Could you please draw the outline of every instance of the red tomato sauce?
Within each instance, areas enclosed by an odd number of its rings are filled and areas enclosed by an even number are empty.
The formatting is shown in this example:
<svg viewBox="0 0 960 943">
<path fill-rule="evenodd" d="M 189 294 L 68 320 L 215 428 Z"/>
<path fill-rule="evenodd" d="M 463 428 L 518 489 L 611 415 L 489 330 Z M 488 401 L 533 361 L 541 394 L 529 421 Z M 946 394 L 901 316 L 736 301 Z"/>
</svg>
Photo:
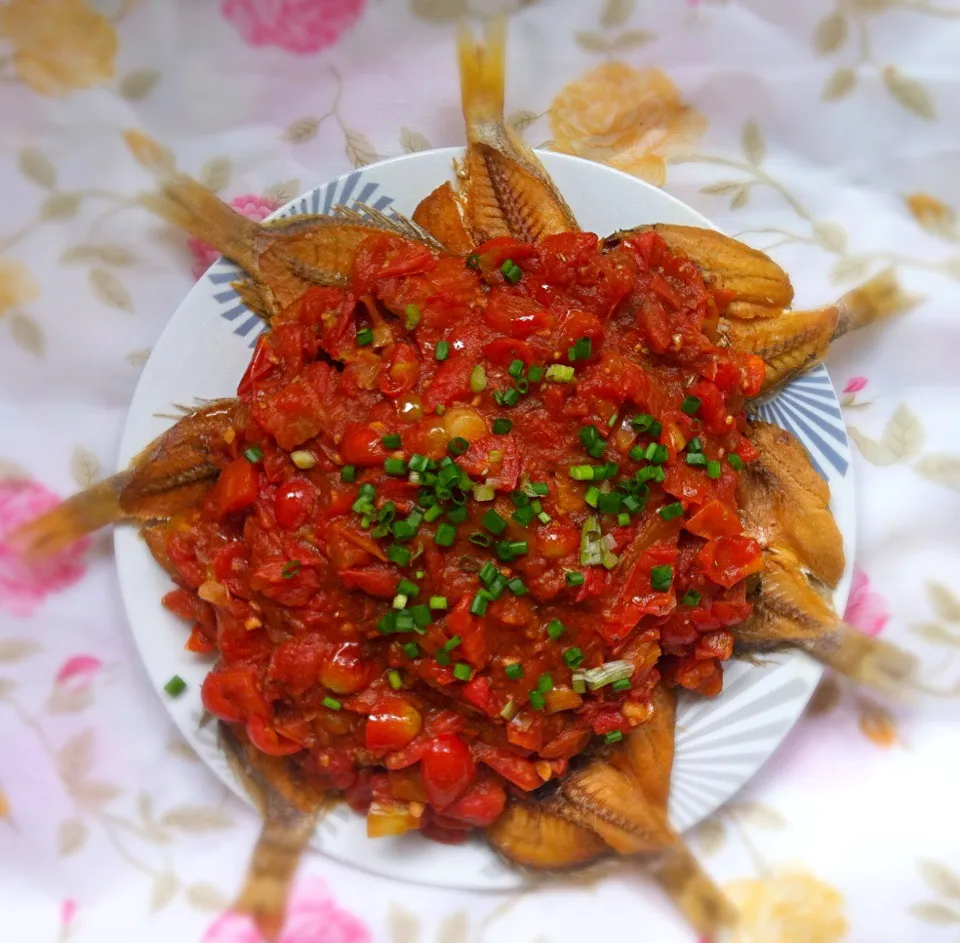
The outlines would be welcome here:
<svg viewBox="0 0 960 943">
<path fill-rule="evenodd" d="M 761 569 L 760 547 L 742 534 L 736 495 L 740 469 L 757 455 L 745 437 L 744 403 L 763 383 L 763 361 L 713 343 L 720 304 L 690 261 L 673 255 L 654 232 L 631 237 L 609 251 L 589 232 L 548 237 L 538 246 L 497 238 L 465 259 L 442 257 L 398 238 L 376 234 L 361 245 L 349 289 L 313 288 L 261 337 L 239 389 L 242 411 L 223 446 L 223 471 L 201 510 L 171 526 L 164 554 L 180 585 L 164 602 L 193 625 L 187 648 L 220 655 L 203 686 L 203 703 L 215 717 L 241 725 L 264 753 L 290 756 L 322 784 L 368 814 L 370 835 L 395 834 L 414 827 L 440 841 L 456 841 L 497 818 L 510 792 L 527 792 L 564 773 L 571 759 L 600 737 L 611 743 L 649 717 L 651 692 L 659 682 L 715 696 L 734 643 L 731 629 L 750 614 L 745 579 Z"/>
</svg>

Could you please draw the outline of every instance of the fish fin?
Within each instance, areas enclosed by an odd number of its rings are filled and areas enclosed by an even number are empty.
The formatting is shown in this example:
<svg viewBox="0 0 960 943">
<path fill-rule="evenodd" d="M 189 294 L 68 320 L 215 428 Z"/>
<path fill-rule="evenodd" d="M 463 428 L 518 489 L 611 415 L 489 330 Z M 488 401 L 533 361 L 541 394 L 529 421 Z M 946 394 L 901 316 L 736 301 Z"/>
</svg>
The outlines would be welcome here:
<svg viewBox="0 0 960 943">
<path fill-rule="evenodd" d="M 502 234 L 526 241 L 536 241 L 547 235 L 580 229 L 574 215 L 535 153 L 517 133 L 507 126 L 504 118 L 506 19 L 500 16 L 488 21 L 484 40 L 475 41 L 469 27 L 462 22 L 458 34 L 458 55 L 461 83 L 461 101 L 468 143 L 467 153 L 458 174 L 461 183 L 460 198 L 466 225 L 476 244 Z"/>
<path fill-rule="evenodd" d="M 559 870 L 580 866 L 609 853 L 609 846 L 594 831 L 577 823 L 558 811 L 565 803 L 560 796 L 545 800 L 531 799 L 510 803 L 504 811 L 486 831 L 487 840 L 506 859 L 516 864 L 538 870 Z"/>
<path fill-rule="evenodd" d="M 69 498 L 41 516 L 18 527 L 6 539 L 12 549 L 28 561 L 38 562 L 57 554 L 85 536 L 101 528 L 127 519 L 128 515 L 120 505 L 120 495 L 130 480 L 132 472 L 128 470 L 112 476 Z"/>
<path fill-rule="evenodd" d="M 666 814 L 675 747 L 676 705 L 676 693 L 658 684 L 653 696 L 653 713 L 650 719 L 631 730 L 624 739 L 623 748 L 610 755 L 616 763 L 628 762 L 630 772 L 642 792 L 652 804 Z"/>
<path fill-rule="evenodd" d="M 839 315 L 833 340 L 851 331 L 901 314 L 915 307 L 921 298 L 904 292 L 897 278 L 896 270 L 891 267 L 877 274 L 858 287 L 845 294 L 838 302 Z"/>
<path fill-rule="evenodd" d="M 192 178 L 177 171 L 171 153 L 142 132 L 132 129 L 124 132 L 125 142 L 137 161 L 154 176 L 160 187 L 160 192 L 141 196 L 139 202 L 162 218 L 211 245 L 256 278 L 258 272 L 256 241 L 262 230 L 258 224 L 248 219 L 222 201 L 210 190 Z"/>
<path fill-rule="evenodd" d="M 736 925 L 738 919 L 737 910 L 706 872 L 680 837 L 676 835 L 676 841 L 650 862 L 649 867 L 659 883 L 681 912 L 698 933 L 714 939 L 720 931 Z"/>
<path fill-rule="evenodd" d="M 916 677 L 918 663 L 915 656 L 883 640 L 868 636 L 846 623 L 841 623 L 834 631 L 802 642 L 800 647 L 813 657 L 861 685 L 872 688 L 882 693 L 905 700 L 909 695 L 911 683 Z"/>
<path fill-rule="evenodd" d="M 433 235 L 413 220 L 401 214 L 387 215 L 374 207 L 358 203 L 350 208 L 340 204 L 333 207 L 333 216 L 372 226 L 379 230 L 392 232 L 401 237 L 422 243 L 437 251 L 444 251 L 444 246 Z"/>
</svg>

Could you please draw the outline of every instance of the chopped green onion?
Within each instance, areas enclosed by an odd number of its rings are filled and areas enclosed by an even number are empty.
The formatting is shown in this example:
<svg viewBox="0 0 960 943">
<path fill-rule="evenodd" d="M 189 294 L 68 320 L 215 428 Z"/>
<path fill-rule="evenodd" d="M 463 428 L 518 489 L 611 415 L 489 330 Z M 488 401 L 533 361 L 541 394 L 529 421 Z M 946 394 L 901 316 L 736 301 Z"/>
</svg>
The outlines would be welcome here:
<svg viewBox="0 0 960 943">
<path fill-rule="evenodd" d="M 509 389 L 507 390 L 498 390 L 494 392 L 494 398 L 498 405 L 509 407 L 515 406 L 519 401 L 521 395 L 519 390 L 515 389 Z"/>
<path fill-rule="evenodd" d="M 476 484 L 473 489 L 473 497 L 478 502 L 486 502 L 493 501 L 495 497 L 495 489 L 489 484 L 484 483 L 480 484 Z"/>
<path fill-rule="evenodd" d="M 702 598 L 700 593 L 695 590 L 688 590 L 684 595 L 682 599 L 683 605 L 693 607 L 698 605 Z"/>
<path fill-rule="evenodd" d="M 629 450 L 629 457 L 636 462 L 640 462 L 645 460 L 646 447 L 642 445 L 636 445 Z"/>
<path fill-rule="evenodd" d="M 567 366 L 558 364 L 552 364 L 547 368 L 545 376 L 548 381 L 563 383 L 568 383 L 573 381 L 575 377 L 575 368 L 571 366 Z"/>
<path fill-rule="evenodd" d="M 701 452 L 688 452 L 686 456 L 686 463 L 691 466 L 707 466 L 707 457 Z"/>
<path fill-rule="evenodd" d="M 462 638 L 458 635 L 453 635 L 443 646 L 443 650 L 449 653 L 462 644 Z"/>
<path fill-rule="evenodd" d="M 740 456 L 732 452 L 728 457 L 728 461 L 732 468 L 737 471 L 742 471 L 744 467 L 744 463 Z"/>
<path fill-rule="evenodd" d="M 462 681 L 469 681 L 472 675 L 472 669 L 470 665 L 462 662 L 459 662 L 454 665 L 453 670 L 454 677 Z"/>
<path fill-rule="evenodd" d="M 259 463 L 263 458 L 263 450 L 256 446 L 251 446 L 245 450 L 243 454 L 248 461 L 252 463 Z"/>
<path fill-rule="evenodd" d="M 515 716 L 517 709 L 513 698 L 509 698 L 505 705 L 501 710 L 499 716 L 509 721 Z"/>
<path fill-rule="evenodd" d="M 419 307 L 416 305 L 411 303 L 406 306 L 405 311 L 405 328 L 408 330 L 413 330 L 419 323 L 421 315 Z"/>
<path fill-rule="evenodd" d="M 597 506 L 598 510 L 604 513 L 610 513 L 615 514 L 619 513 L 623 498 L 621 494 L 614 492 L 609 493 L 604 493 L 600 494 Z"/>
<path fill-rule="evenodd" d="M 434 538 L 434 542 L 439 546 L 448 547 L 452 546 L 456 538 L 456 528 L 450 524 L 445 522 L 438 525 Z"/>
<path fill-rule="evenodd" d="M 568 357 L 572 361 L 589 359 L 592 353 L 592 343 L 590 337 L 581 337 L 576 340 L 573 346 L 568 349 Z"/>
<path fill-rule="evenodd" d="M 551 673 L 544 673 L 539 676 L 537 684 L 537 689 L 540 693 L 545 694 L 554 689 L 554 682 Z"/>
<path fill-rule="evenodd" d="M 447 447 L 447 451 L 454 456 L 459 456 L 465 453 L 470 447 L 468 440 L 461 436 L 457 436 L 448 442 Z M 454 479 L 458 478 L 458 472 L 452 475 L 448 472 L 446 477 Z M 441 480 L 445 477 L 441 474 Z"/>
<path fill-rule="evenodd" d="M 539 365 L 533 365 L 528 370 L 527 375 L 530 383 L 538 383 L 543 379 L 544 373 L 544 367 Z"/>
<path fill-rule="evenodd" d="M 622 527 L 630 525 L 630 514 L 625 512 L 617 514 L 617 519 L 618 525 Z"/>
<path fill-rule="evenodd" d="M 480 257 L 478 253 L 470 253 L 466 258 L 465 263 L 466 267 L 475 270 L 480 270 Z"/>
<path fill-rule="evenodd" d="M 584 566 L 593 566 L 600 565 L 604 559 L 601 544 L 601 529 L 596 516 L 590 516 L 582 523 L 581 530 L 580 563 Z"/>
<path fill-rule="evenodd" d="M 400 675 L 398 671 L 394 669 L 387 670 L 387 678 L 392 689 L 397 690 L 403 688 L 403 683 Z"/>
<path fill-rule="evenodd" d="M 568 571 L 565 575 L 566 582 L 570 586 L 579 586 L 584 584 L 585 580 L 585 575 L 577 571 Z"/>
<path fill-rule="evenodd" d="M 530 386 L 529 381 L 524 378 L 520 378 L 515 381 L 515 388 L 519 394 L 525 395 L 529 392 Z"/>
<path fill-rule="evenodd" d="M 577 465 L 569 467 L 568 472 L 569 476 L 575 480 L 594 480 L 594 466 L 590 465 Z"/>
<path fill-rule="evenodd" d="M 586 685 L 582 678 L 572 678 L 571 685 L 572 689 L 575 693 L 582 694 L 586 692 Z"/>
<path fill-rule="evenodd" d="M 580 428 L 578 435 L 581 442 L 585 449 L 589 449 L 597 443 L 602 441 L 598 429 L 593 425 L 588 425 Z"/>
<path fill-rule="evenodd" d="M 619 418 L 618 414 L 614 413 L 610 418 L 607 423 L 608 426 L 611 430 L 615 427 Z"/>
<path fill-rule="evenodd" d="M 549 495 L 549 485 L 545 482 L 531 482 L 523 488 L 524 492 L 531 496 L 537 496 L 541 497 Z"/>
<path fill-rule="evenodd" d="M 478 577 L 486 586 L 490 586 L 500 572 L 498 568 L 493 562 L 488 560 L 484 564 L 479 572 Z"/>
<path fill-rule="evenodd" d="M 472 615 L 479 616 L 483 616 L 486 612 L 488 606 L 491 599 L 489 592 L 485 590 L 480 590 L 472 599 L 469 611 Z"/>
<path fill-rule="evenodd" d="M 419 629 L 424 629 L 432 622 L 432 617 L 429 609 L 426 605 L 418 604 L 410 609 L 409 612 L 413 622 Z"/>
<path fill-rule="evenodd" d="M 415 598 L 419 593 L 419 587 L 414 583 L 404 578 L 400 580 L 395 591 L 399 594 L 403 594 L 410 598 Z"/>
<path fill-rule="evenodd" d="M 374 332 L 369 328 L 364 328 L 356 332 L 356 344 L 359 346 L 368 346 L 372 344 L 374 340 Z"/>
<path fill-rule="evenodd" d="M 549 524 L 552 520 L 551 516 L 545 512 L 541 512 L 536 515 L 539 521 L 544 524 Z"/>
<path fill-rule="evenodd" d="M 489 535 L 482 532 L 473 532 L 468 538 L 470 542 L 477 546 L 488 547 L 493 543 L 492 539 Z"/>
<path fill-rule="evenodd" d="M 411 456 L 408 462 L 408 466 L 410 470 L 420 473 L 428 471 L 430 461 L 425 455 L 415 454 Z"/>
<path fill-rule="evenodd" d="M 292 579 L 299 571 L 301 567 L 300 560 L 292 559 L 285 564 L 281 572 L 282 579 Z"/>
<path fill-rule="evenodd" d="M 650 575 L 651 587 L 658 592 L 664 592 L 670 589 L 673 577 L 673 570 L 672 565 L 665 565 L 651 567 Z"/>
<path fill-rule="evenodd" d="M 352 483 L 356 478 L 356 466 L 352 465 L 346 465 L 341 468 L 340 476 L 342 481 L 346 483 Z"/>
<path fill-rule="evenodd" d="M 173 675 L 164 686 L 164 691 L 172 697 L 177 697 L 185 691 L 187 685 L 179 675 Z"/>
<path fill-rule="evenodd" d="M 515 359 L 509 364 L 507 372 L 509 376 L 515 379 L 520 378 L 523 374 L 525 365 L 521 359 Z"/>
<path fill-rule="evenodd" d="M 450 343 L 444 340 L 445 341 L 439 341 L 436 345 L 434 353 L 434 357 L 436 361 L 444 361 L 448 358 L 450 350 Z"/>
<path fill-rule="evenodd" d="M 473 369 L 471 373 L 469 383 L 471 391 L 476 394 L 480 393 L 486 388 L 487 382 L 486 372 L 483 366 L 478 364 Z"/>
<path fill-rule="evenodd" d="M 566 665 L 572 669 L 577 667 L 584 661 L 584 655 L 582 651 L 579 647 L 572 647 L 564 651 L 563 655 L 563 659 Z"/>
<path fill-rule="evenodd" d="M 443 509 L 439 504 L 435 504 L 426 509 L 424 520 L 430 524 L 443 514 Z"/>
<path fill-rule="evenodd" d="M 720 479 L 722 472 L 722 467 L 720 462 L 715 460 L 707 461 L 706 470 L 707 477 L 711 479 Z"/>
<path fill-rule="evenodd" d="M 485 528 L 498 537 L 507 528 L 507 521 L 492 508 L 483 515 L 482 522 Z"/>
<path fill-rule="evenodd" d="M 467 508 L 462 505 L 461 505 L 450 508 L 447 512 L 447 516 L 450 522 L 455 523 L 462 523 L 466 520 L 467 514 Z"/>
<path fill-rule="evenodd" d="M 642 496 L 635 494 L 627 495 L 623 500 L 623 506 L 628 513 L 635 514 L 642 510 L 646 506 L 647 495 L 645 492 Z M 642 486 L 646 491 L 646 486 Z"/>
<path fill-rule="evenodd" d="M 562 622 L 558 619 L 553 619 L 547 626 L 547 632 L 549 637 L 553 640 L 559 639 L 565 632 L 566 628 Z"/>
<path fill-rule="evenodd" d="M 535 517 L 536 513 L 533 508 L 528 505 L 517 509 L 512 515 L 512 519 L 522 526 L 526 527 L 530 525 Z"/>
<path fill-rule="evenodd" d="M 518 577 L 514 577 L 507 581 L 507 586 L 515 596 L 521 596 L 527 594 L 528 590 L 522 579 Z"/>
<path fill-rule="evenodd" d="M 637 472 L 635 477 L 639 484 L 651 480 L 658 482 L 663 482 L 666 477 L 666 473 L 662 466 L 658 465 L 652 465 L 641 469 Z"/>
<path fill-rule="evenodd" d="M 512 427 L 513 423 L 512 421 L 506 418 L 498 418 L 494 420 L 493 429 L 494 434 L 501 435 L 509 433 Z"/>
<path fill-rule="evenodd" d="M 614 730 L 608 732 L 605 736 L 605 743 L 612 744 L 621 741 L 623 738 L 623 733 L 619 730 Z"/>
<path fill-rule="evenodd" d="M 516 284 L 522 276 L 522 270 L 510 259 L 506 259 L 501 266 L 501 271 L 507 281 L 511 284 Z"/>
<path fill-rule="evenodd" d="M 695 416 L 701 405 L 701 400 L 699 397 L 691 395 L 687 395 L 684 399 L 681 405 L 681 411 L 688 415 Z"/>
<path fill-rule="evenodd" d="M 528 542 L 524 539 L 519 541 L 510 541 L 508 544 L 508 548 L 509 552 L 512 557 L 523 555 L 529 552 Z"/>
<path fill-rule="evenodd" d="M 441 650 L 434 653 L 434 660 L 442 666 L 447 666 L 451 663 L 451 658 L 449 654 Z"/>
<path fill-rule="evenodd" d="M 406 643 L 402 646 L 402 650 L 407 657 L 414 659 L 420 656 L 420 646 L 415 642 L 410 642 Z"/>
<path fill-rule="evenodd" d="M 686 447 L 689 452 L 701 452 L 703 445 L 702 441 L 699 437 L 695 437 L 688 442 Z"/>
<path fill-rule="evenodd" d="M 322 699 L 322 705 L 333 711 L 338 711 L 341 709 L 342 705 L 340 701 L 330 696 L 327 696 Z"/>
<path fill-rule="evenodd" d="M 390 457 L 384 460 L 384 470 L 387 475 L 400 476 L 406 474 L 406 465 L 403 459 Z"/>
<path fill-rule="evenodd" d="M 663 520 L 668 521 L 681 516 L 684 512 L 683 504 L 678 501 L 666 505 L 660 508 L 658 512 Z"/>
<path fill-rule="evenodd" d="M 402 445 L 402 440 L 400 434 L 390 434 L 382 437 L 381 440 L 382 445 L 387 449 L 392 450 L 400 449 Z"/>
<path fill-rule="evenodd" d="M 392 603 L 393 609 L 404 609 L 408 601 L 408 596 L 401 593 L 397 593 L 394 598 Z"/>
<path fill-rule="evenodd" d="M 531 690 L 529 693 L 529 702 L 531 707 L 536 710 L 543 710 L 546 702 L 543 694 L 538 690 Z"/>
<path fill-rule="evenodd" d="M 387 552 L 388 559 L 400 566 L 406 566 L 410 561 L 411 555 L 411 551 L 397 544 L 392 544 Z"/>
<path fill-rule="evenodd" d="M 629 679 L 622 679 L 612 683 L 612 691 L 619 692 L 630 690 L 632 686 Z"/>
<path fill-rule="evenodd" d="M 606 663 L 596 668 L 591 669 L 580 673 L 590 690 L 593 691 L 631 676 L 635 669 L 634 663 L 624 660 L 619 660 Z"/>
<path fill-rule="evenodd" d="M 635 416 L 630 420 L 631 424 L 640 432 L 647 432 L 655 422 L 654 417 L 649 414 L 643 413 Z"/>
</svg>

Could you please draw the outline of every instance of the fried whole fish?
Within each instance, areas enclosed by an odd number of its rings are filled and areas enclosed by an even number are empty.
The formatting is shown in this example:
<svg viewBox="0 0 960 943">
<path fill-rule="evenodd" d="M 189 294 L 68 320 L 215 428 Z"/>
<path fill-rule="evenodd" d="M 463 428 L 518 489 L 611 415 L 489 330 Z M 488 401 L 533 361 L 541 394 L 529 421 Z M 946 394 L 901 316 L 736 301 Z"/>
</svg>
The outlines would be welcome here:
<svg viewBox="0 0 960 943">
<path fill-rule="evenodd" d="M 753 614 L 733 631 L 741 649 L 761 650 L 784 645 L 795 646 L 858 683 L 893 695 L 903 695 L 916 669 L 916 658 L 887 642 L 867 636 L 843 622 L 830 603 L 829 595 L 844 574 L 844 558 L 841 535 L 829 508 L 829 490 L 824 480 L 815 472 L 802 445 L 790 433 L 766 422 L 751 422 L 750 439 L 760 452 L 759 458 L 747 465 L 741 478 L 739 499 L 745 532 L 762 544 L 765 565 L 752 596 Z"/>
<path fill-rule="evenodd" d="M 477 245 L 495 237 L 507 236 L 534 243 L 549 235 L 580 229 L 573 213 L 533 150 L 506 123 L 504 112 L 506 26 L 502 17 L 488 22 L 485 39 L 476 42 L 466 26 L 461 24 L 458 40 L 462 108 L 466 126 L 467 151 L 457 170 L 458 190 L 445 182 L 421 202 L 412 218 L 452 251 L 465 254 Z"/>
<path fill-rule="evenodd" d="M 251 857 L 244 883 L 233 905 L 233 910 L 251 916 L 263 936 L 270 942 L 277 938 L 284 922 L 290 889 L 300 860 L 321 816 L 330 804 L 329 798 L 305 777 L 295 764 L 286 759 L 268 756 L 254 748 L 243 731 L 219 721 L 218 741 L 234 773 L 263 816 L 263 824 Z"/>
<path fill-rule="evenodd" d="M 582 866 L 612 854 L 635 857 L 647 867 L 697 932 L 710 936 L 735 922 L 735 910 L 701 867 L 679 834 L 668 824 L 667 807 L 675 743 L 676 694 L 659 686 L 654 693 L 652 718 L 632 730 L 617 749 L 604 748 L 543 795 L 512 801 L 498 820 L 486 832 L 489 842 L 504 858 L 516 864 L 538 870 L 564 870 Z"/>
<path fill-rule="evenodd" d="M 235 286 L 246 304 L 256 313 L 268 320 L 299 300 L 311 286 L 347 286 L 359 244 L 373 233 L 384 233 L 421 243 L 440 253 L 443 249 L 436 239 L 413 222 L 402 217 L 390 218 L 371 207 L 349 210 L 341 207 L 332 215 L 301 215 L 260 223 L 247 219 L 194 179 L 176 170 L 171 153 L 141 132 L 132 130 L 125 132 L 125 141 L 137 161 L 154 176 L 161 190 L 140 196 L 139 203 L 160 217 L 214 247 L 244 270 L 249 278 Z"/>
</svg>

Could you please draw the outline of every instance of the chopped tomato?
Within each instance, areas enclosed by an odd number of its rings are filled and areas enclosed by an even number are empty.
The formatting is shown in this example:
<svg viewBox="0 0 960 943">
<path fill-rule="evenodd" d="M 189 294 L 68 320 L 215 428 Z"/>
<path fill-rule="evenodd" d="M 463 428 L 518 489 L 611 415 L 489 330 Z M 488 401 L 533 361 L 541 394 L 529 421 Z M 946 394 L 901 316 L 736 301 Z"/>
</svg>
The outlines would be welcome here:
<svg viewBox="0 0 960 943">
<path fill-rule="evenodd" d="M 365 745 L 375 753 L 380 754 L 399 749 L 412 741 L 420 731 L 422 724 L 422 718 L 418 710 L 410 703 L 402 698 L 394 696 L 383 697 L 368 717 L 365 726 Z"/>
<path fill-rule="evenodd" d="M 275 515 L 278 525 L 288 530 L 295 530 L 304 525 L 311 516 L 316 499 L 316 489 L 308 479 L 295 479 L 280 487 L 276 493 L 275 502 Z"/>
<path fill-rule="evenodd" d="M 246 727 L 248 736 L 254 747 L 266 754 L 272 756 L 285 756 L 300 752 L 303 748 L 301 744 L 282 736 L 271 726 L 267 725 L 261 717 L 253 716 L 247 723 Z"/>
<path fill-rule="evenodd" d="M 245 509 L 255 501 L 259 493 L 259 485 L 256 467 L 243 456 L 234 460 L 222 470 L 218 479 L 210 493 L 208 500 L 210 506 L 217 517 L 222 517 L 228 514 Z"/>
<path fill-rule="evenodd" d="M 455 734 L 445 734 L 435 738 L 425 753 L 421 761 L 421 770 L 424 788 L 431 804 L 438 809 L 448 806 L 462 794 L 476 774 L 476 768 L 467 746 L 461 738 Z"/>
<path fill-rule="evenodd" d="M 699 562 L 707 576 L 714 582 L 726 587 L 731 587 L 748 576 L 760 572 L 763 568 L 762 550 L 756 539 L 740 536 L 738 537 L 720 537 L 710 541 L 704 546 L 699 555 Z"/>
<path fill-rule="evenodd" d="M 388 348 L 383 360 L 379 381 L 379 388 L 384 395 L 393 398 L 398 397 L 412 389 L 416 383 L 420 372 L 420 362 L 417 354 L 409 344 L 397 343 Z"/>
<path fill-rule="evenodd" d="M 254 717 L 264 718 L 270 715 L 270 708 L 259 687 L 256 669 L 250 665 L 236 665 L 229 667 L 217 667 L 205 678 L 201 690 L 201 696 L 204 707 L 217 718 L 229 722 L 247 722 Z"/>
<path fill-rule="evenodd" d="M 684 524 L 684 528 L 691 533 L 706 539 L 724 536 L 735 536 L 741 533 L 742 527 L 739 517 L 735 510 L 720 501 L 710 501 L 702 506 L 700 510 L 689 518 Z"/>
</svg>

